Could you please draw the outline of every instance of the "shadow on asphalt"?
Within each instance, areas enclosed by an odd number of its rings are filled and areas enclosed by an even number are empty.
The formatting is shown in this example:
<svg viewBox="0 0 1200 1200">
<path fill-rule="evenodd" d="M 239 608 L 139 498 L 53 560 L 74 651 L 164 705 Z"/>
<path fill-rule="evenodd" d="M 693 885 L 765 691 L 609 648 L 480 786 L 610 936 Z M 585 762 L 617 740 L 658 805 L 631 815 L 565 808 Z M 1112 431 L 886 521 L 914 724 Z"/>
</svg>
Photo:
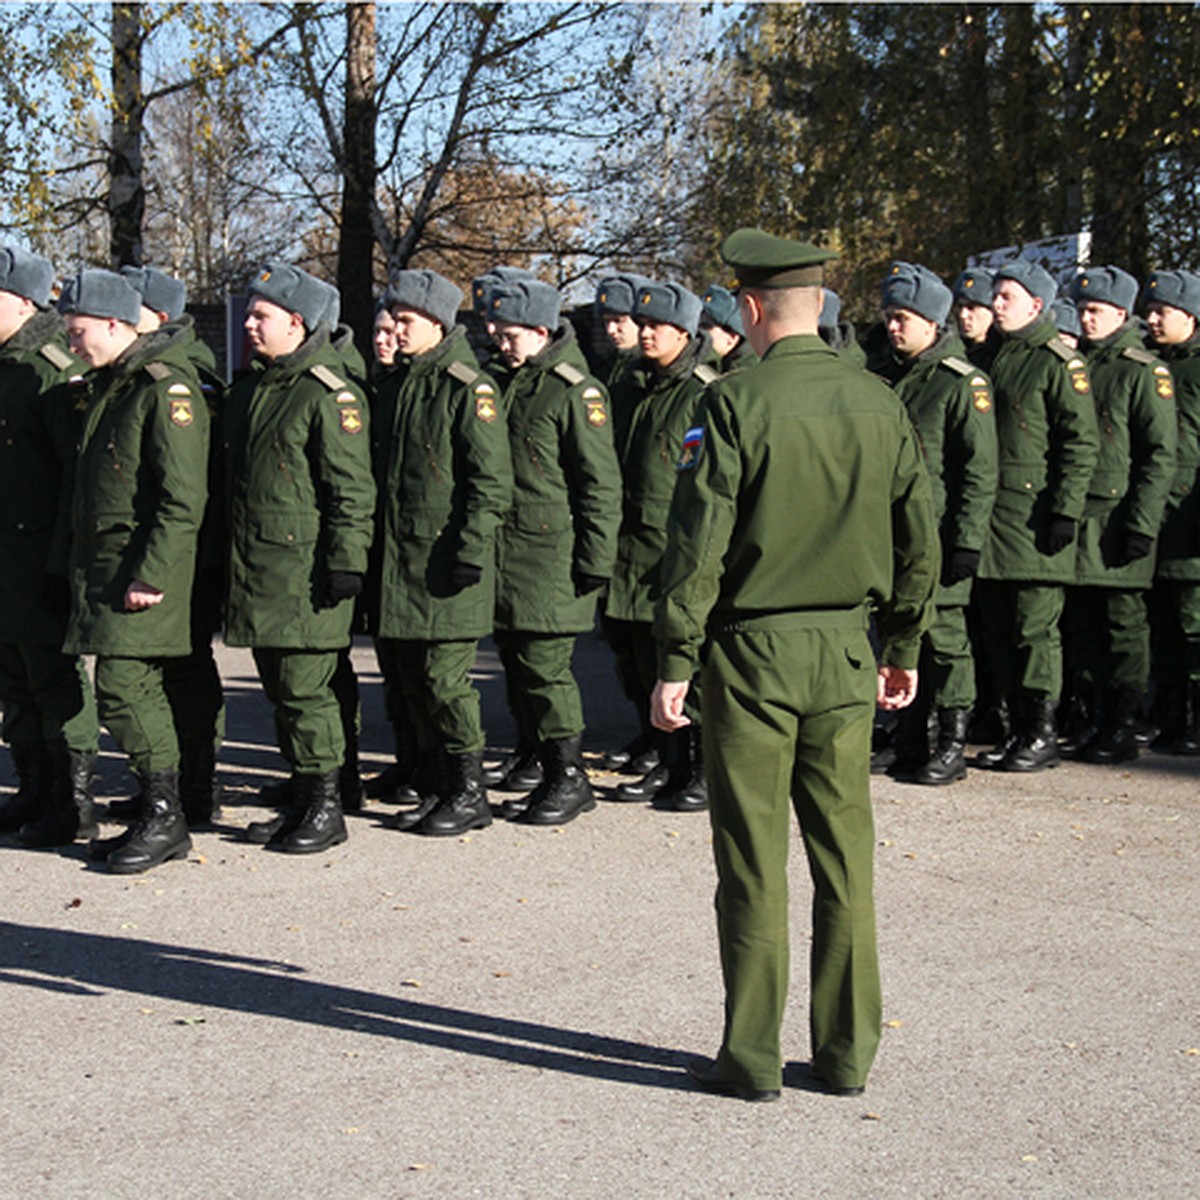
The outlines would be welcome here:
<svg viewBox="0 0 1200 1200">
<path fill-rule="evenodd" d="M 677 1090 L 689 1088 L 680 1067 L 686 1057 L 679 1051 L 580 1031 L 414 1001 L 303 978 L 304 969 L 293 964 L 229 955 L 204 949 L 0 922 L 0 985 L 31 987 L 86 999 L 115 989 L 179 1002 L 340 1029 L 544 1069 L 629 1084 Z"/>
</svg>

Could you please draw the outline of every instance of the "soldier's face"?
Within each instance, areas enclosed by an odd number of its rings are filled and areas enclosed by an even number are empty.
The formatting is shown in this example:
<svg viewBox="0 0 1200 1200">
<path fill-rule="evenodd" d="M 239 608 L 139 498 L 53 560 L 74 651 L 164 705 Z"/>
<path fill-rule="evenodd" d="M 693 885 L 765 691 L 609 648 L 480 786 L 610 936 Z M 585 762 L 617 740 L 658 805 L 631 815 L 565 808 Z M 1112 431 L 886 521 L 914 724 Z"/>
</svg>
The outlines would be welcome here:
<svg viewBox="0 0 1200 1200">
<path fill-rule="evenodd" d="M 1003 279 L 996 285 L 993 295 L 993 308 L 996 323 L 1003 332 L 1013 332 L 1024 328 L 1033 322 L 1042 311 L 1043 302 L 1021 285 L 1010 279 Z"/>
<path fill-rule="evenodd" d="M 0 291 L 0 344 L 7 342 L 26 322 L 36 309 L 33 302 L 24 297 L 8 291 Z"/>
<path fill-rule="evenodd" d="M 645 358 L 662 366 L 669 366 L 683 351 L 690 339 L 690 335 L 684 329 L 668 323 L 651 320 L 643 317 L 638 319 L 637 323 L 639 331 L 638 339 L 641 353 Z"/>
<path fill-rule="evenodd" d="M 994 315 L 990 306 L 963 301 L 956 306 L 955 315 L 959 331 L 963 338 L 972 342 L 983 342 L 994 321 Z"/>
<path fill-rule="evenodd" d="M 249 342 L 254 353 L 269 359 L 283 357 L 298 348 L 304 339 L 304 324 L 300 316 L 260 296 L 254 296 L 250 302 L 244 324 Z"/>
<path fill-rule="evenodd" d="M 619 351 L 625 351 L 637 348 L 639 341 L 637 324 L 629 314 L 605 313 L 604 324 L 605 333 L 613 347 Z"/>
<path fill-rule="evenodd" d="M 373 333 L 373 348 L 375 356 L 377 362 L 383 365 L 392 365 L 397 348 L 396 329 L 395 322 L 390 312 L 382 308 L 375 318 Z"/>
<path fill-rule="evenodd" d="M 1090 342 L 1100 341 L 1116 332 L 1127 320 L 1128 314 L 1124 309 L 1105 302 L 1089 301 L 1078 304 L 1080 322 L 1085 338 Z"/>
<path fill-rule="evenodd" d="M 78 314 L 69 314 L 64 318 L 70 350 L 94 368 L 103 367 L 112 363 L 136 336 L 133 327 L 112 318 L 104 318 Z"/>
<path fill-rule="evenodd" d="M 409 357 L 415 357 L 426 352 L 439 344 L 443 337 L 442 325 L 419 310 L 401 307 L 395 307 L 391 314 L 394 324 L 394 333 L 396 352 Z"/>
<path fill-rule="evenodd" d="M 1197 318 L 1183 309 L 1157 301 L 1149 303 L 1146 319 L 1154 340 L 1161 345 L 1175 345 L 1187 342 L 1194 336 L 1197 328 Z"/>
<path fill-rule="evenodd" d="M 713 349 L 719 358 L 723 358 L 734 350 L 742 339 L 737 335 L 727 330 L 723 327 L 703 320 L 701 326 L 702 330 L 708 333 Z"/>
<path fill-rule="evenodd" d="M 530 327 L 513 324 L 501 323 L 496 325 L 494 335 L 496 343 L 508 366 L 516 369 L 544 349 L 549 340 L 549 332 L 543 327 Z"/>
<path fill-rule="evenodd" d="M 928 349 L 936 342 L 939 328 L 936 323 L 910 310 L 896 307 L 890 307 L 884 313 L 886 330 L 892 346 L 901 356 L 912 357 Z"/>
</svg>

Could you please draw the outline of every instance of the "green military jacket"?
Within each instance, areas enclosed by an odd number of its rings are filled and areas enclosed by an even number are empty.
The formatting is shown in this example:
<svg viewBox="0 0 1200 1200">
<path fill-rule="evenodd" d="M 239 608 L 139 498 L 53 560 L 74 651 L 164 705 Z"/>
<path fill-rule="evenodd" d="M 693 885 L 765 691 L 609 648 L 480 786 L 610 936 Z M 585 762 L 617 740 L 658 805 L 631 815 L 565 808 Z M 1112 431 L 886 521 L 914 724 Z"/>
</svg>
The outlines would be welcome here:
<svg viewBox="0 0 1200 1200">
<path fill-rule="evenodd" d="M 67 351 L 61 318 L 55 312 L 38 312 L 0 347 L 0 643 L 62 645 L 67 615 L 48 612 L 40 602 L 44 575 L 67 576 L 70 539 L 72 485 L 79 432 L 89 393 L 81 377 L 86 366 Z"/>
<path fill-rule="evenodd" d="M 618 620 L 652 622 L 660 561 L 666 545 L 666 519 L 676 481 L 676 468 L 687 432 L 693 424 L 703 389 L 719 376 L 713 367 L 702 361 L 705 342 L 697 336 L 668 368 L 660 371 L 644 359 L 621 376 L 612 393 L 617 454 L 621 464 L 623 493 L 616 562 L 606 604 L 607 615 Z"/>
<path fill-rule="evenodd" d="M 1173 478 L 1166 503 L 1163 523 L 1159 534 L 1156 573 L 1158 577 L 1200 583 L 1200 330 L 1187 343 L 1162 347 L 1160 351 L 1170 370 L 1175 394 L 1177 430 L 1177 450 Z"/>
<path fill-rule="evenodd" d="M 719 361 L 719 370 L 723 375 L 760 361 L 748 341 L 744 339 Z"/>
<path fill-rule="evenodd" d="M 257 358 L 226 394 L 223 417 L 229 557 L 225 639 L 230 645 L 286 649 L 331 650 L 348 645 L 354 604 L 349 598 L 327 607 L 326 588 L 330 572 L 366 573 L 376 495 L 371 471 L 367 402 L 363 391 L 343 377 L 341 359 L 330 344 L 327 328 L 322 324 L 291 354 L 271 361 Z"/>
<path fill-rule="evenodd" d="M 1169 368 L 1142 345 L 1135 322 L 1129 321 L 1107 339 L 1087 346 L 1086 357 L 1096 408 L 1100 440 L 1099 457 L 1089 486 L 1076 556 L 1076 582 L 1081 585 L 1144 589 L 1152 583 L 1154 554 L 1118 566 L 1127 531 L 1154 538 L 1158 535 L 1175 468 L 1176 424 L 1174 389 Z"/>
<path fill-rule="evenodd" d="M 994 409 L 990 379 L 967 360 L 959 335 L 947 331 L 931 347 L 911 361 L 894 386 L 916 428 L 931 480 L 934 509 L 940 528 L 944 564 L 953 549 L 981 552 L 987 538 L 996 490 L 997 452 Z M 972 582 L 970 578 L 939 587 L 938 603 L 948 606 L 968 603 Z"/>
<path fill-rule="evenodd" d="M 140 658 L 177 657 L 190 653 L 190 612 L 198 533 L 206 502 L 209 441 L 209 413 L 179 330 L 164 329 L 140 336 L 116 362 L 87 376 L 93 394 L 84 420 L 74 490 L 71 565 L 73 592 L 72 616 L 65 644 L 66 652 Z M 163 592 L 162 602 L 142 611 L 126 612 L 123 601 L 127 587 L 137 579 Z"/>
<path fill-rule="evenodd" d="M 504 393 L 514 480 L 513 501 L 498 535 L 498 575 L 495 620 L 497 630 L 578 634 L 593 628 L 596 594 L 577 595 L 576 577 L 581 574 L 608 579 L 613 568 L 620 511 L 620 472 L 614 448 L 607 392 L 590 374 L 570 324 L 562 323 L 547 348 L 515 371 Z"/>
<path fill-rule="evenodd" d="M 380 383 L 374 430 L 374 466 L 379 488 L 377 534 L 372 573 L 372 629 L 379 638 L 424 641 L 473 640 L 493 631 L 496 532 L 512 498 L 512 471 L 507 430 L 500 397 L 490 377 L 479 370 L 462 327 L 456 326 L 436 347 L 412 359 L 397 359 L 397 368 Z M 452 581 L 452 568 L 457 562 L 482 569 L 481 582 L 458 590 Z"/>
<path fill-rule="evenodd" d="M 672 501 L 655 623 L 660 678 L 671 681 L 691 680 L 708 630 L 756 617 L 835 610 L 873 612 L 883 641 L 882 660 L 890 666 L 915 668 L 937 581 L 941 556 L 929 482 L 912 423 L 888 387 L 847 362 L 815 335 L 785 337 L 771 345 L 761 362 L 726 377 L 710 388 L 679 463 L 679 482 Z"/>
<path fill-rule="evenodd" d="M 1075 557 L 1070 547 L 1055 555 L 1046 554 L 1046 538 L 1053 516 L 1080 520 L 1098 453 L 1098 434 L 1090 381 L 1083 358 L 1061 340 L 1051 317 L 1044 314 L 1028 326 L 1007 336 L 996 356 L 992 373 L 998 444 L 998 488 L 980 572 L 982 578 L 1049 583 L 1073 583 L 1075 576 Z"/>
</svg>

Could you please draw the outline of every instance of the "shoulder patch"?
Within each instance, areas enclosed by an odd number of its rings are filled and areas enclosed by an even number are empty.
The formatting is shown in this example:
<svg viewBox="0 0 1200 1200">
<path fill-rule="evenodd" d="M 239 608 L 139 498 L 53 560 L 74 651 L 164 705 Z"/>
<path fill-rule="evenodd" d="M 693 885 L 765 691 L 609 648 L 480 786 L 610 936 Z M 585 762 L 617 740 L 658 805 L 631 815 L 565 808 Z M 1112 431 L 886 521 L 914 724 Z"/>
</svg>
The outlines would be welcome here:
<svg viewBox="0 0 1200 1200">
<path fill-rule="evenodd" d="M 465 384 L 473 384 L 479 377 L 479 372 L 465 363 L 458 361 L 454 361 L 447 368 L 447 373 L 453 378 Z"/>
<path fill-rule="evenodd" d="M 185 383 L 181 382 L 175 382 L 170 385 L 168 392 L 168 396 L 192 396 L 192 389 Z"/>
<path fill-rule="evenodd" d="M 607 407 L 603 395 L 598 389 L 589 387 L 584 392 L 582 396 L 585 406 L 586 422 L 593 427 L 600 428 L 606 425 L 608 420 Z"/>
<path fill-rule="evenodd" d="M 359 407 L 346 407 L 338 409 L 338 414 L 341 428 L 344 433 L 354 435 L 361 433 L 364 425 Z"/>
<path fill-rule="evenodd" d="M 65 350 L 53 343 L 48 343 L 41 347 L 39 352 L 44 359 L 57 369 L 64 370 L 71 368 L 75 361 Z"/>
<path fill-rule="evenodd" d="M 169 378 L 172 374 L 171 370 L 166 364 L 155 361 L 145 363 L 144 369 L 151 378 L 157 382 L 161 382 Z"/>
<path fill-rule="evenodd" d="M 692 375 L 705 384 L 709 384 L 715 381 L 720 376 L 720 372 L 709 364 L 705 363 L 699 363 L 693 370 Z"/>
<path fill-rule="evenodd" d="M 555 365 L 552 369 L 552 373 L 557 375 L 569 384 L 573 386 L 580 384 L 585 380 L 586 376 L 574 366 L 568 363 L 560 362 Z"/>
<path fill-rule="evenodd" d="M 677 471 L 693 469 L 698 461 L 703 445 L 705 426 L 695 426 L 688 429 L 685 434 L 682 445 L 680 458 L 677 464 Z"/>
<path fill-rule="evenodd" d="M 331 391 L 340 391 L 347 388 L 347 383 L 328 367 L 322 364 L 316 364 L 309 368 L 309 374 Z"/>
<path fill-rule="evenodd" d="M 1122 350 L 1122 357 L 1146 365 L 1152 365 L 1159 361 L 1156 355 L 1144 348 L 1143 347 L 1127 347 Z"/>
<path fill-rule="evenodd" d="M 1070 365 L 1072 361 L 1078 358 L 1077 351 L 1072 348 L 1058 336 L 1054 335 L 1046 344 L 1050 350 Z"/>
<path fill-rule="evenodd" d="M 192 425 L 194 418 L 193 403 L 191 399 L 177 398 L 173 396 L 170 400 L 170 419 L 173 424 L 181 428 L 186 428 Z M 175 390 L 172 386 L 171 393 Z"/>
<path fill-rule="evenodd" d="M 498 411 L 494 389 L 485 381 L 481 381 L 475 388 L 475 414 L 477 419 L 485 423 L 492 423 L 497 419 Z"/>
<path fill-rule="evenodd" d="M 968 361 L 956 356 L 948 356 L 940 361 L 946 367 L 957 374 L 964 376 L 971 374 L 976 368 Z M 974 381 L 972 383 L 974 387 Z"/>
<path fill-rule="evenodd" d="M 1169 369 L 1160 362 L 1154 366 L 1153 371 L 1156 392 L 1162 399 L 1172 399 L 1174 395 L 1173 381 Z"/>
<path fill-rule="evenodd" d="M 359 399 L 353 392 L 346 390 L 342 390 L 337 393 L 334 400 L 338 404 L 351 404 L 358 403 Z"/>
</svg>

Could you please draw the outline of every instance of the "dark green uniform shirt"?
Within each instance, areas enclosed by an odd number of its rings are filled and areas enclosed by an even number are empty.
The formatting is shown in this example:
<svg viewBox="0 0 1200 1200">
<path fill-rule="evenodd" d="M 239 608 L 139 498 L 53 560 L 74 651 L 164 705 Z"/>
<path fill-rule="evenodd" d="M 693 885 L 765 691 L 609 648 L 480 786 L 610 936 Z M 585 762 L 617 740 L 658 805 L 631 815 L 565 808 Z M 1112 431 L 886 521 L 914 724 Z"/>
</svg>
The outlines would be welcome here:
<svg viewBox="0 0 1200 1200">
<path fill-rule="evenodd" d="M 492 632 L 496 530 L 511 502 L 512 476 L 508 437 L 500 396 L 491 378 L 480 371 L 462 328 L 456 325 L 436 347 L 410 360 L 397 358 L 396 367 L 381 383 L 376 404 L 374 464 L 379 487 L 378 530 L 372 573 L 373 631 L 380 638 L 426 641 L 473 640 Z M 452 569 L 457 562 L 481 569 L 481 582 L 457 591 L 452 581 Z"/>
<path fill-rule="evenodd" d="M 944 560 L 954 548 L 981 552 L 987 537 L 996 489 L 997 455 L 994 409 L 989 378 L 966 359 L 959 335 L 946 332 L 930 348 L 910 361 L 894 386 L 916 428 L 930 476 L 935 514 L 939 522 Z M 973 582 L 969 578 L 939 589 L 939 603 L 967 603 Z"/>
<path fill-rule="evenodd" d="M 248 371 L 232 385 L 225 402 L 223 430 L 230 546 L 226 633 L 229 645 L 285 649 L 333 650 L 349 644 L 353 600 L 326 606 L 326 589 L 329 572 L 366 573 L 376 490 L 371 476 L 367 402 L 361 389 L 343 377 L 341 359 L 330 345 L 327 328 L 321 324 L 294 353 L 269 361 L 256 357 Z"/>
<path fill-rule="evenodd" d="M 1175 394 L 1177 429 L 1176 462 L 1159 537 L 1156 574 L 1160 577 L 1200 583 L 1200 329 L 1190 340 L 1179 345 L 1162 347 L 1160 351 L 1170 370 Z"/>
<path fill-rule="evenodd" d="M 815 335 L 785 337 L 772 345 L 761 362 L 722 379 L 706 393 L 703 413 L 686 439 L 673 500 L 655 626 L 662 680 L 691 680 L 710 620 L 724 625 L 755 616 L 810 611 L 872 609 L 883 640 L 883 662 L 914 669 L 936 584 L 940 557 L 929 482 L 912 425 L 900 403 L 884 384 L 849 364 Z"/>
<path fill-rule="evenodd" d="M 190 653 L 190 606 L 199 528 L 206 501 L 209 436 L 208 411 L 180 333 L 165 328 L 139 337 L 115 362 L 88 375 L 92 393 L 81 439 L 73 502 L 72 615 L 65 646 L 67 652 L 138 658 L 177 657 Z M 142 611 L 125 612 L 124 593 L 135 579 L 163 592 L 162 602 Z"/>
<path fill-rule="evenodd" d="M 617 557 L 606 606 L 608 616 L 619 620 L 649 622 L 654 618 L 654 596 L 661 557 L 666 544 L 666 518 L 676 480 L 676 471 L 686 432 L 694 422 L 703 389 L 717 377 L 717 372 L 702 360 L 705 342 L 696 336 L 670 366 L 661 371 L 644 359 L 621 376 L 613 392 L 616 445 L 623 478 L 623 498 Z"/>
<path fill-rule="evenodd" d="M 77 445 L 88 392 L 82 378 L 86 366 L 66 350 L 62 319 L 54 311 L 35 314 L 0 347 L 0 643 L 61 645 L 66 623 L 65 615 L 47 612 L 39 601 L 45 574 L 67 575 L 71 521 L 71 495 Z"/>
<path fill-rule="evenodd" d="M 999 474 L 991 525 L 980 569 L 982 578 L 1047 583 L 1074 582 L 1076 561 L 1070 547 L 1052 556 L 1045 552 L 1050 520 L 1057 516 L 1079 521 L 1098 454 L 1098 439 L 1091 385 L 1083 357 L 1060 340 L 1052 318 L 1046 313 L 1023 329 L 1007 335 L 994 361 L 992 376 L 996 416 Z"/>
<path fill-rule="evenodd" d="M 1174 389 L 1169 368 L 1143 346 L 1136 323 L 1130 320 L 1111 336 L 1085 348 L 1098 421 L 1100 444 L 1098 461 L 1089 486 L 1076 559 L 1076 582 L 1083 585 L 1129 588 L 1148 588 L 1153 576 L 1153 554 L 1121 566 L 1119 562 L 1127 532 L 1154 538 L 1158 535 L 1175 468 L 1176 424 Z"/>
<path fill-rule="evenodd" d="M 608 578 L 614 564 L 620 511 L 620 473 L 614 448 L 607 392 L 589 373 L 572 328 L 563 322 L 548 347 L 517 369 L 504 392 L 514 479 L 513 501 L 499 534 L 495 628 L 502 630 L 579 634 L 593 628 L 596 594 L 577 595 L 576 580 L 579 575 Z"/>
</svg>

